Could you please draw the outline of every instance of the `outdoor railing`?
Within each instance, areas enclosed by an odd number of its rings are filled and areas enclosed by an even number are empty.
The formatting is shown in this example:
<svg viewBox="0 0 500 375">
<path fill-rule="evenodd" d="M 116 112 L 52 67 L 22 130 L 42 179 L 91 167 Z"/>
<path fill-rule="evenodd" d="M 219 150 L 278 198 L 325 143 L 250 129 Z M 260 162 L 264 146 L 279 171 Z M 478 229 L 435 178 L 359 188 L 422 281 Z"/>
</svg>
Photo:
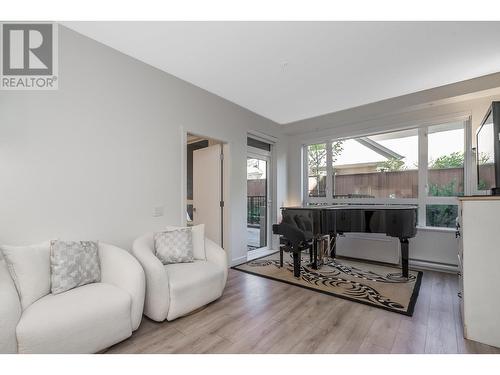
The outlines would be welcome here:
<svg viewBox="0 0 500 375">
<path fill-rule="evenodd" d="M 247 196 L 247 224 L 251 224 L 260 225 L 260 216 L 261 208 L 266 206 L 266 196 Z"/>
</svg>

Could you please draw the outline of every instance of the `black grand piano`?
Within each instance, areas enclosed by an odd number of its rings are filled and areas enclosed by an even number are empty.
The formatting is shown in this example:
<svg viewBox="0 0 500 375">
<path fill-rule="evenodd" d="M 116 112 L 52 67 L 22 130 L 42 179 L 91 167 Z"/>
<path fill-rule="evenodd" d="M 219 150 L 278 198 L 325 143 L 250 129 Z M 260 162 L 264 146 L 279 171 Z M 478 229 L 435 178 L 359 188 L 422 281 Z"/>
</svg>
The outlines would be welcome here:
<svg viewBox="0 0 500 375">
<path fill-rule="evenodd" d="M 301 250 L 310 250 L 310 258 L 313 268 L 318 268 L 318 242 L 320 238 L 326 235 L 331 239 L 329 253 L 329 258 L 335 258 L 336 242 L 337 235 L 351 232 L 364 233 L 383 233 L 391 237 L 399 238 L 401 245 L 402 276 L 408 279 L 408 256 L 409 238 L 416 236 L 417 214 L 417 206 L 405 205 L 372 205 L 341 204 L 326 206 L 282 207 L 282 223 L 273 225 L 273 233 L 280 235 L 280 261 L 282 267 L 283 251 L 292 252 L 294 263 L 294 276 L 300 277 Z"/>
</svg>

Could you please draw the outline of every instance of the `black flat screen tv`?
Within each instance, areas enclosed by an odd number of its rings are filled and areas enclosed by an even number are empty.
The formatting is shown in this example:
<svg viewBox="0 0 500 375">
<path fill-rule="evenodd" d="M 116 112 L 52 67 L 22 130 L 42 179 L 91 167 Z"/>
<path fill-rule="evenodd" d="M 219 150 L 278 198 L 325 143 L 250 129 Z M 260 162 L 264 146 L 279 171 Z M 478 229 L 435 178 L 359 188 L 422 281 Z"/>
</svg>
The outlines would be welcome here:
<svg viewBox="0 0 500 375">
<path fill-rule="evenodd" d="M 477 191 L 486 191 L 493 195 L 500 195 L 500 102 L 493 102 L 490 107 L 476 133 L 476 153 L 477 175 Z"/>
</svg>

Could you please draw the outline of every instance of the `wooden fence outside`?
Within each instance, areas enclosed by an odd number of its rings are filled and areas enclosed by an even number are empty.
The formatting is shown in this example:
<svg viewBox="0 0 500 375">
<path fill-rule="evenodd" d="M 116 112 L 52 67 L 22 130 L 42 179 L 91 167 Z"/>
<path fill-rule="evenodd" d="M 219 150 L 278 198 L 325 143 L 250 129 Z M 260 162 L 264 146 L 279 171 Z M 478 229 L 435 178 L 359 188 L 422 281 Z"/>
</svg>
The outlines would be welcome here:
<svg viewBox="0 0 500 375">
<path fill-rule="evenodd" d="M 402 171 L 380 172 L 336 175 L 334 178 L 335 184 L 335 195 L 347 195 L 351 194 L 362 195 L 366 195 L 377 198 L 416 198 L 418 195 L 418 170 L 406 170 Z M 463 168 L 445 168 L 443 169 L 429 169 L 428 181 L 430 194 L 435 195 L 451 196 L 464 194 L 464 172 Z M 326 177 L 320 177 L 319 186 L 315 184 L 310 184 L 310 197 L 318 197 L 325 196 Z M 488 186 L 494 181 L 494 165 L 483 166 L 486 170 L 484 183 Z"/>
</svg>

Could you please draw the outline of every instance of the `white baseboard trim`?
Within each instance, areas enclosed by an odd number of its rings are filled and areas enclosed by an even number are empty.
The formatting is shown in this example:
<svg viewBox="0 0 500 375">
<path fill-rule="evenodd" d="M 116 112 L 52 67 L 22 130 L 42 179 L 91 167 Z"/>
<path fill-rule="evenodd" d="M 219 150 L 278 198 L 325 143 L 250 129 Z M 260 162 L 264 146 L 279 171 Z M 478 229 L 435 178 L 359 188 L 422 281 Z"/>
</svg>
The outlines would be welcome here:
<svg viewBox="0 0 500 375">
<path fill-rule="evenodd" d="M 452 273 L 458 273 L 458 265 L 454 265 L 427 261 L 422 260 L 410 259 L 409 264 L 410 268 L 414 268 L 428 270 L 443 272 Z"/>
<path fill-rule="evenodd" d="M 249 251 L 247 255 L 247 261 L 254 260 L 254 259 L 266 256 L 276 252 L 278 250 L 269 249 L 265 249 L 263 250 L 257 250 Z"/>
<path fill-rule="evenodd" d="M 241 256 L 243 257 L 239 257 L 232 260 L 230 264 L 232 268 L 233 267 L 239 265 L 243 263 L 247 262 L 247 256 Z"/>
<path fill-rule="evenodd" d="M 424 260 L 410 259 L 409 262 L 409 266 L 412 268 L 428 270 L 451 273 L 458 273 L 458 265 L 454 265 L 442 263 L 433 262 Z M 233 267 L 241 264 L 247 262 L 247 256 L 243 256 L 232 260 L 231 263 L 231 267 Z M 269 251 L 270 253 L 274 251 Z"/>
</svg>

